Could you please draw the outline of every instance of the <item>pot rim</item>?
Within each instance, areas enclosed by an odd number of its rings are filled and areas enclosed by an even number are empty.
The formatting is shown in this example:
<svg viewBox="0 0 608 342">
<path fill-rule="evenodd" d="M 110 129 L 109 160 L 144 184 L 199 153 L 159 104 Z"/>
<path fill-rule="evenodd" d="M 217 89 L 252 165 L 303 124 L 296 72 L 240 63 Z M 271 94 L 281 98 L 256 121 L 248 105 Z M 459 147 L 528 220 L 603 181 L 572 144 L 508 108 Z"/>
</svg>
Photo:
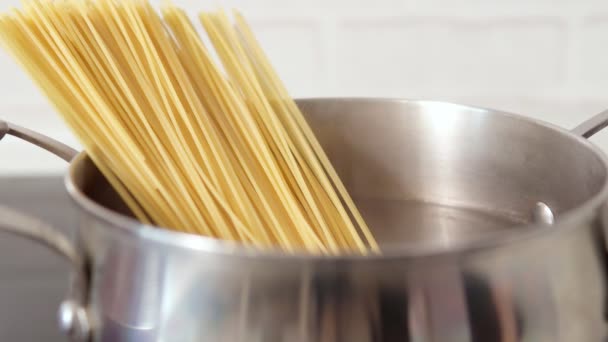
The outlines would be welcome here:
<svg viewBox="0 0 608 342">
<path fill-rule="evenodd" d="M 561 214 L 558 221 L 550 226 L 532 223 L 520 225 L 518 231 L 506 230 L 492 233 L 480 238 L 455 244 L 448 248 L 437 246 L 412 246 L 394 247 L 383 250 L 381 254 L 372 254 L 364 255 L 352 253 L 345 253 L 337 255 L 320 255 L 303 252 L 289 253 L 277 248 L 264 250 L 234 242 L 166 229 L 162 227 L 144 224 L 133 218 L 113 211 L 98 204 L 86 196 L 74 182 L 75 165 L 88 157 L 85 151 L 79 153 L 72 161 L 64 178 L 64 183 L 71 198 L 78 206 L 97 219 L 110 224 L 113 233 L 119 233 L 136 238 L 155 242 L 160 244 L 200 251 L 211 254 L 238 257 L 309 261 L 320 260 L 349 261 L 426 258 L 435 257 L 451 257 L 476 251 L 491 249 L 521 241 L 527 241 L 554 232 L 570 231 L 578 227 L 577 223 L 592 218 L 595 211 L 599 209 L 608 197 L 608 158 L 599 148 L 583 137 L 575 134 L 568 130 L 544 121 L 509 112 L 443 101 L 425 100 L 412 100 L 400 98 L 365 97 L 319 97 L 315 98 L 299 98 L 295 101 L 311 102 L 328 101 L 332 102 L 341 101 L 387 102 L 444 105 L 478 111 L 485 115 L 500 115 L 517 119 L 554 131 L 575 143 L 583 144 L 587 148 L 604 164 L 605 176 L 601 189 L 595 194 L 580 205 Z"/>
</svg>

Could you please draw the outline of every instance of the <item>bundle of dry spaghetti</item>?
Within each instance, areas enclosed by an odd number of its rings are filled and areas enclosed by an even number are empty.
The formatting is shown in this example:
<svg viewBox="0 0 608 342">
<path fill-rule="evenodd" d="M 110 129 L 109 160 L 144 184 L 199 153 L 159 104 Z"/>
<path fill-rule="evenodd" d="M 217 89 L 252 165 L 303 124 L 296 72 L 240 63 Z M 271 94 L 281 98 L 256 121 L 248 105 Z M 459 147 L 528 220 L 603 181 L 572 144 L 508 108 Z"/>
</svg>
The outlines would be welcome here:
<svg viewBox="0 0 608 342">
<path fill-rule="evenodd" d="M 158 12 L 145 0 L 33 0 L 24 2 L 22 10 L 14 9 L 0 17 L 0 40 L 45 94 L 101 171 L 140 221 L 173 229 L 263 247 L 279 246 L 287 251 L 308 251 L 314 253 L 367 252 L 378 249 L 375 241 L 302 114 L 282 84 L 242 16 L 235 12 L 231 19 L 222 11 L 201 14 L 199 18 L 221 63 L 216 62 L 184 11 L 166 2 Z"/>
</svg>

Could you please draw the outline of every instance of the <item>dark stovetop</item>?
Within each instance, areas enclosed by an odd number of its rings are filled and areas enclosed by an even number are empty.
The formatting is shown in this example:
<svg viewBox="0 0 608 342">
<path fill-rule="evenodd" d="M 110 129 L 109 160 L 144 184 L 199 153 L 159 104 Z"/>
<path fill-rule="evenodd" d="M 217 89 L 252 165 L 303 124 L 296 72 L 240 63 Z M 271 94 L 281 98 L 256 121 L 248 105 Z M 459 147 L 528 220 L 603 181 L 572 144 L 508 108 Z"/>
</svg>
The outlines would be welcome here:
<svg viewBox="0 0 608 342">
<path fill-rule="evenodd" d="M 66 341 L 57 329 L 56 311 L 66 291 L 69 267 L 63 260 L 36 244 L 7 234 L 0 234 L 0 341 L 44 341 L 49 342 Z M 50 223 L 63 232 L 70 235 L 75 226 L 74 210 L 63 187 L 62 179 L 58 177 L 4 178 L 0 177 L 0 205 L 8 206 L 36 216 Z"/>
</svg>

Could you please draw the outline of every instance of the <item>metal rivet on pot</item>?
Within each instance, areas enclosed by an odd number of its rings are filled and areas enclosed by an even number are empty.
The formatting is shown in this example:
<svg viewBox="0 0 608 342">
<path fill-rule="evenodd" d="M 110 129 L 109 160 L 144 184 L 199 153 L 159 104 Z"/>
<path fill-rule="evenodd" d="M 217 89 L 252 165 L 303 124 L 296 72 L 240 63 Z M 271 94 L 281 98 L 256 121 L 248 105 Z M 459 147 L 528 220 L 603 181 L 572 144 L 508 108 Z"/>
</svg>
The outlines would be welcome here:
<svg viewBox="0 0 608 342">
<path fill-rule="evenodd" d="M 86 311 L 86 310 L 76 303 L 75 301 L 67 300 L 62 303 L 58 311 L 59 329 L 66 335 L 75 341 L 87 341 L 90 333 L 90 326 Z"/>
<path fill-rule="evenodd" d="M 555 220 L 554 215 L 552 211 L 549 206 L 542 202 L 537 202 L 533 211 L 533 218 L 534 222 L 541 224 L 549 225 L 553 225 Z"/>
</svg>

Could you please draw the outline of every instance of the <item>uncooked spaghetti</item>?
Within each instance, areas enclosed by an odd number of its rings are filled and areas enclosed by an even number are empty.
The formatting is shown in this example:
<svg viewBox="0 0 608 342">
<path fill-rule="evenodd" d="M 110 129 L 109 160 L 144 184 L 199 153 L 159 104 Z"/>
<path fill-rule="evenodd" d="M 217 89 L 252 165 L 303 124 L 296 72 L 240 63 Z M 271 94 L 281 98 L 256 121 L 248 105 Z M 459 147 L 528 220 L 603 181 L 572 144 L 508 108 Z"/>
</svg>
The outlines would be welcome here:
<svg viewBox="0 0 608 342">
<path fill-rule="evenodd" d="M 313 253 L 369 252 L 378 250 L 377 244 L 333 167 L 296 104 L 290 97 L 243 17 L 235 12 L 234 25 L 223 11 L 201 13 L 200 20 L 220 60 L 217 64 L 185 12 L 167 2 L 158 12 L 145 0 L 110 1 L 104 0 L 25 1 L 22 10 L 14 9 L 0 17 L 0 40 L 45 94 L 84 147 L 87 153 L 139 220 L 170 229 L 253 245 L 262 248 L 280 247 L 289 252 L 304 250 Z"/>
</svg>

